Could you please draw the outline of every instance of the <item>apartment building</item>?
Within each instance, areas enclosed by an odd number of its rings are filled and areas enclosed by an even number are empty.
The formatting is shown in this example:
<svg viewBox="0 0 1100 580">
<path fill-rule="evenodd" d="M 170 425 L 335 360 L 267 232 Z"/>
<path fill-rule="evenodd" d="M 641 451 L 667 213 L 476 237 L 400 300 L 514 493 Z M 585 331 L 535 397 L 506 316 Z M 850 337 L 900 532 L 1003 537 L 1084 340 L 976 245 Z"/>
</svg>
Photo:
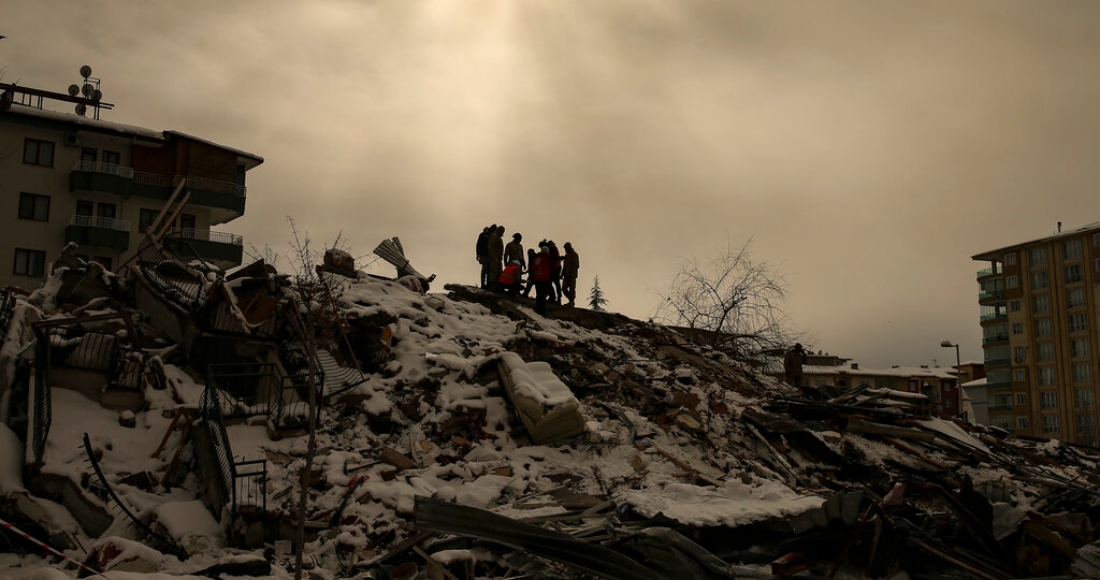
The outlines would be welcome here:
<svg viewBox="0 0 1100 580">
<path fill-rule="evenodd" d="M 169 216 L 175 214 L 163 244 L 223 268 L 241 264 L 244 240 L 233 233 L 210 230 L 244 215 L 246 199 L 245 173 L 264 162 L 261 157 L 176 131 L 158 131 L 111 122 L 94 118 L 47 109 L 46 104 L 60 106 L 75 103 L 80 112 L 102 104 L 96 100 L 35 89 L 0 84 L 0 89 L 15 97 L 9 109 L 0 110 L 0 198 L 8 211 L 0 211 L 0 287 L 10 285 L 33 288 L 42 282 L 52 261 L 70 241 L 79 245 L 78 256 L 99 262 L 113 271 L 136 253 L 148 229 L 178 188 Z"/>
<path fill-rule="evenodd" d="M 1098 382 L 1100 307 L 1096 297 L 1100 281 L 1100 221 L 1073 230 L 1061 231 L 1061 224 L 1053 235 L 977 254 L 972 258 L 989 264 L 978 273 L 980 315 L 987 384 L 989 423 L 1025 436 L 1038 436 L 1091 445 L 1098 444 L 1096 402 Z"/>
</svg>

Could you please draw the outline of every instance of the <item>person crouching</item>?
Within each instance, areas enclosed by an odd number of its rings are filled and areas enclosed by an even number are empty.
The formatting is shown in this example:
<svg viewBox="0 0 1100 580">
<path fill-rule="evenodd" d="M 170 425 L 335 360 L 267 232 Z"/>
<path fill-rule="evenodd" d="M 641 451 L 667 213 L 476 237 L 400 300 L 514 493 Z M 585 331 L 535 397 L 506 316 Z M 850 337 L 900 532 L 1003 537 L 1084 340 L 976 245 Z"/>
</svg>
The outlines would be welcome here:
<svg viewBox="0 0 1100 580">
<path fill-rule="evenodd" d="M 498 279 L 501 288 L 504 293 L 513 296 L 518 296 L 523 288 L 522 279 L 522 265 L 520 261 L 512 259 L 504 269 Z"/>
</svg>

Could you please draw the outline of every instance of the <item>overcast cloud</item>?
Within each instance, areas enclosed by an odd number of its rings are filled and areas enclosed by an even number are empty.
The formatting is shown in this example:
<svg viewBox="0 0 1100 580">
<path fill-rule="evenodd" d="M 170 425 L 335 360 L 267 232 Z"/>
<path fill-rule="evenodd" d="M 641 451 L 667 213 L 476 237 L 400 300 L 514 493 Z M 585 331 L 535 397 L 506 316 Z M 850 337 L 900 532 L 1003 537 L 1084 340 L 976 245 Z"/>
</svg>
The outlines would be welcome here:
<svg viewBox="0 0 1100 580">
<path fill-rule="evenodd" d="M 938 347 L 941 340 L 959 341 L 964 359 L 982 358 L 975 273 L 984 266 L 968 256 L 1008 244 L 1100 220 L 1100 73 L 1100 1 L 765 2 L 726 0 L 264 0 L 163 2 L 38 0 L 0 3 L 0 59 L 5 81 L 63 92 L 86 63 L 102 81 L 107 120 L 189 133 L 260 155 L 267 161 L 248 175 L 249 196 L 246 217 L 219 228 L 287 254 L 289 215 L 318 245 L 342 236 L 354 255 L 366 257 L 382 238 L 399 236 L 418 271 L 438 274 L 440 282 L 477 283 L 474 238 L 493 221 L 523 234 L 527 245 L 546 237 L 573 243 L 582 257 L 579 294 L 586 298 L 597 273 L 611 309 L 643 320 L 650 316 L 683 257 L 705 258 L 753 237 L 753 256 L 773 263 L 789 280 L 788 315 L 815 347 L 871 365 L 954 363 L 954 352 Z"/>
</svg>

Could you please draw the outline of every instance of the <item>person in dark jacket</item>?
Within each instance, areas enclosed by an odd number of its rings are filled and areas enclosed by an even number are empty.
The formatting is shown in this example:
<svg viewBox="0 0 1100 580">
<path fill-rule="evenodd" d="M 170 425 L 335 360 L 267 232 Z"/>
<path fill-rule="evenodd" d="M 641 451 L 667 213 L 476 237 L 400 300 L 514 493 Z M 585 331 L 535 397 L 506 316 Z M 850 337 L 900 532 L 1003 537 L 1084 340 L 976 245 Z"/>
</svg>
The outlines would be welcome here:
<svg viewBox="0 0 1100 580">
<path fill-rule="evenodd" d="M 490 235 L 496 228 L 496 223 L 484 228 L 477 238 L 476 247 L 476 258 L 480 266 L 480 287 L 483 289 L 489 289 L 489 271 L 488 248 L 488 240 Z"/>
<path fill-rule="evenodd" d="M 523 290 L 522 295 L 525 297 L 529 297 L 531 291 L 534 286 L 534 280 L 529 276 L 525 287 Z M 527 265 L 529 270 L 531 264 L 533 263 L 536 252 L 533 248 L 527 250 Z"/>
<path fill-rule="evenodd" d="M 562 258 L 557 246 L 552 240 L 548 240 L 547 244 L 552 261 L 551 279 L 553 287 L 553 292 L 550 301 L 560 304 L 562 295 L 561 283 L 562 271 Z"/>
<path fill-rule="evenodd" d="M 553 265 L 553 261 L 547 246 L 540 246 L 540 252 L 532 258 L 530 266 L 530 276 L 535 285 L 536 296 L 535 307 L 536 312 L 541 315 L 545 315 L 547 298 L 552 291 L 551 273 Z"/>
<path fill-rule="evenodd" d="M 522 235 L 518 232 L 513 234 L 512 241 L 505 246 L 504 253 L 504 260 L 505 264 L 515 261 L 520 262 L 521 267 L 525 267 L 526 263 L 522 243 L 521 245 Z"/>
<path fill-rule="evenodd" d="M 797 343 L 787 351 L 784 357 L 784 369 L 785 379 L 787 383 L 795 387 L 801 386 L 803 370 L 803 365 L 806 364 L 807 356 L 800 343 Z"/>
<path fill-rule="evenodd" d="M 562 291 L 564 295 L 568 300 L 567 306 L 571 307 L 575 307 L 576 283 L 579 271 L 579 256 L 574 250 L 570 242 L 566 242 L 563 247 L 565 251 L 562 266 Z"/>
<path fill-rule="evenodd" d="M 498 280 L 503 268 L 503 252 L 504 246 L 502 238 L 506 227 L 498 225 L 495 230 L 491 231 L 488 241 L 488 260 L 489 264 L 488 281 L 490 290 L 496 290 L 500 287 Z"/>
</svg>

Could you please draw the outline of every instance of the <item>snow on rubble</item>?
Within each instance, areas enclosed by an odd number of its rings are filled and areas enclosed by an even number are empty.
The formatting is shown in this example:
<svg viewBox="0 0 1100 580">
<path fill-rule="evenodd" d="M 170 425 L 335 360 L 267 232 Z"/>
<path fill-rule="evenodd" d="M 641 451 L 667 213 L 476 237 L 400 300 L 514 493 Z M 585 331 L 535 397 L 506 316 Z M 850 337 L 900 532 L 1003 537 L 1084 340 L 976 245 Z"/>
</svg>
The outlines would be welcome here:
<svg viewBox="0 0 1100 580">
<path fill-rule="evenodd" d="M 698 579 L 806 571 L 825 574 L 848 541 L 858 548 L 841 573 L 860 578 L 870 568 L 880 577 L 930 565 L 929 551 L 950 549 L 926 544 L 921 561 L 860 549 L 871 544 L 857 524 L 908 498 L 895 485 L 918 498 L 934 487 L 976 491 L 1001 514 L 1029 508 L 1055 485 L 1072 490 L 1080 470 L 1050 461 L 1020 477 L 1031 461 L 1012 457 L 1066 457 L 1068 447 L 1050 444 L 1021 450 L 1011 440 L 941 419 L 908 415 L 904 405 L 815 400 L 721 352 L 693 345 L 666 327 L 574 309 L 537 315 L 530 300 L 509 299 L 464 286 L 437 295 L 413 292 L 391 280 L 362 275 L 325 277 L 345 327 L 377 333 L 379 365 L 320 408 L 306 507 L 306 560 L 315 578 L 388 578 L 410 568 L 441 576 L 503 578 L 527 569 L 532 576 L 569 577 L 578 570 L 617 578 L 614 568 L 594 571 L 581 560 L 613 562 L 624 553 L 651 567 L 654 577 L 674 577 L 661 566 L 710 566 Z M 210 380 L 164 338 L 149 361 L 161 379 L 142 388 L 144 404 L 130 416 L 102 405 L 87 393 L 55 386 L 50 389 L 52 428 L 34 481 L 0 477 L 8 508 L 2 516 L 37 514 L 20 521 L 46 538 L 73 537 L 63 550 L 71 559 L 99 567 L 109 578 L 175 578 L 220 573 L 273 578 L 291 578 L 300 486 L 310 444 L 304 430 L 273 431 L 270 417 L 257 413 L 224 420 L 233 462 L 262 464 L 266 479 L 258 497 L 233 484 L 238 513 L 211 512 L 211 470 L 187 425 L 199 430 L 198 414 Z M 75 577 L 73 565 L 28 548 L 24 555 L 0 554 L 0 574 L 21 580 Z M 55 299 L 42 289 L 33 304 L 20 299 L 1 354 L 10 363 L 34 341 L 27 329 Z M 176 558 L 116 511 L 89 473 L 83 434 L 119 501 L 181 554 Z M 510 527 L 478 532 L 478 515 L 453 531 L 434 517 L 448 515 L 426 497 L 506 518 Z M 102 514 L 93 526 L 89 516 L 72 514 L 49 489 L 65 489 Z M 18 464 L 31 451 L 4 435 L 2 465 Z M 1022 519 L 999 516 L 997 532 L 1007 539 L 1021 533 Z M 663 546 L 691 544 L 670 556 L 649 543 L 661 536 Z M 587 542 L 558 552 L 552 547 L 565 536 Z M 240 403 L 225 408 L 256 411 L 266 405 Z M 1073 450 L 1079 464 L 1095 466 L 1095 460 Z M 525 533 L 544 538 L 524 544 Z M 248 285 L 236 281 L 230 294 Z"/>
</svg>

